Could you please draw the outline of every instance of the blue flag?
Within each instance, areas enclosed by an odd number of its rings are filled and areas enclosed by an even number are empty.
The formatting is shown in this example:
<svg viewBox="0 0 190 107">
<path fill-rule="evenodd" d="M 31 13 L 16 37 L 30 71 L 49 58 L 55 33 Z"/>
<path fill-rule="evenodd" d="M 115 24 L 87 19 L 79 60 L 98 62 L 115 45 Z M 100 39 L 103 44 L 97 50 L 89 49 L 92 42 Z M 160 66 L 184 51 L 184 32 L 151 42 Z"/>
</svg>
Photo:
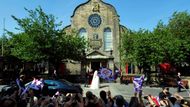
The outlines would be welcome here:
<svg viewBox="0 0 190 107">
<path fill-rule="evenodd" d="M 98 71 L 98 76 L 103 79 L 108 80 L 110 80 L 112 76 L 112 70 L 105 68 L 101 68 L 99 72 Z"/>
<path fill-rule="evenodd" d="M 134 77 L 133 83 L 134 85 L 134 90 L 135 92 L 139 92 L 143 90 L 142 89 L 144 79 L 144 75 L 140 76 L 142 77 Z"/>
<path fill-rule="evenodd" d="M 21 86 L 20 81 L 17 77 L 16 82 L 16 83 L 19 88 L 19 90 L 20 88 L 22 92 L 24 90 L 24 87 Z"/>
<path fill-rule="evenodd" d="M 21 95 L 24 95 L 28 90 L 29 92 L 29 89 L 39 90 L 43 87 L 40 86 L 43 86 L 43 81 L 42 80 L 34 79 L 33 81 L 29 83 L 25 89 L 23 91 Z"/>
<path fill-rule="evenodd" d="M 98 75 L 99 77 L 108 81 L 113 81 L 117 79 L 117 78 L 120 74 L 120 72 L 118 71 L 113 74 L 115 75 L 112 74 L 112 70 L 111 70 L 107 68 L 101 68 L 99 72 L 98 71 Z"/>
</svg>

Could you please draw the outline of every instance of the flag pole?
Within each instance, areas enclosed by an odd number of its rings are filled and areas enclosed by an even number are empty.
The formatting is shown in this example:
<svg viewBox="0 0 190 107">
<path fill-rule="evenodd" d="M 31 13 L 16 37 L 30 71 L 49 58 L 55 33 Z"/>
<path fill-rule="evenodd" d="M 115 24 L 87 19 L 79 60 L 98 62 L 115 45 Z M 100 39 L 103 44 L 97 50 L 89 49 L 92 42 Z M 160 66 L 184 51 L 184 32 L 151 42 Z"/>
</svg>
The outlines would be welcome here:
<svg viewBox="0 0 190 107">
<path fill-rule="evenodd" d="M 2 57 L 4 54 L 4 42 L 3 44 L 4 40 L 3 42 L 5 35 L 5 18 L 3 18 L 3 31 L 2 44 L 2 48 L 1 46 L 2 50 Z"/>
</svg>

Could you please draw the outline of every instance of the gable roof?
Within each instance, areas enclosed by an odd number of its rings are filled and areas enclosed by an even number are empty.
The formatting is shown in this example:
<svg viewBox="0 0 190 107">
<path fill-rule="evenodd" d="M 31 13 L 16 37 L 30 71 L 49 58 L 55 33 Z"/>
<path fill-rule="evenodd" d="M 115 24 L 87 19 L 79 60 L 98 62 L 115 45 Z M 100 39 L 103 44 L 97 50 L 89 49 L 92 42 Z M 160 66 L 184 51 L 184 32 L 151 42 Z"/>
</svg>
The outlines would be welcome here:
<svg viewBox="0 0 190 107">
<path fill-rule="evenodd" d="M 75 14 L 78 8 L 84 5 L 89 3 L 91 0 L 87 0 L 89 1 L 83 3 L 79 5 L 75 8 L 71 17 L 73 17 Z M 108 3 L 104 2 L 101 0 L 99 1 L 113 9 L 114 11 L 117 15 L 119 18 L 119 15 L 118 15 L 116 10 L 114 6 Z"/>
<path fill-rule="evenodd" d="M 96 50 L 94 51 L 93 51 L 87 54 L 86 58 L 89 59 L 109 59 L 114 57 L 111 57 L 100 52 Z"/>
</svg>

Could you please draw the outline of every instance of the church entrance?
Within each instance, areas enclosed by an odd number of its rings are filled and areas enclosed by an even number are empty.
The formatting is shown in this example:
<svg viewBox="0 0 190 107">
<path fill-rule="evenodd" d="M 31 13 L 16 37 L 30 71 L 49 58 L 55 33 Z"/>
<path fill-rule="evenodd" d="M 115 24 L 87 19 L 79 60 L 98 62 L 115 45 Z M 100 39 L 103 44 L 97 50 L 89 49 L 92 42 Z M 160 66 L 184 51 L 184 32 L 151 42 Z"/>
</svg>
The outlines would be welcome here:
<svg viewBox="0 0 190 107">
<path fill-rule="evenodd" d="M 100 66 L 100 62 L 98 61 L 96 62 L 91 62 L 91 68 L 93 71 L 94 73 L 95 70 L 99 70 Z"/>
</svg>

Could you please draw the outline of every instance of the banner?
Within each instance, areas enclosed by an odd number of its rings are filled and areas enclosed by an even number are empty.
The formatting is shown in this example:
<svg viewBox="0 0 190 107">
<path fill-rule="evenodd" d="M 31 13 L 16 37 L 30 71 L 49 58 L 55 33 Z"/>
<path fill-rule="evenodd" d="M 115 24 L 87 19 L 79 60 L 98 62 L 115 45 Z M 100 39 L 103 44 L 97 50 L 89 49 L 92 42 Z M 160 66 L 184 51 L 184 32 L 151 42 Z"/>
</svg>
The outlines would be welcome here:
<svg viewBox="0 0 190 107">
<path fill-rule="evenodd" d="M 28 89 L 41 90 L 42 89 L 44 85 L 43 80 L 39 80 L 34 78 L 32 82 L 29 83 L 23 91 L 21 95 L 23 95 L 28 91 L 30 90 Z"/>
<path fill-rule="evenodd" d="M 117 79 L 117 78 L 120 74 L 120 73 L 117 69 L 116 71 L 113 75 L 112 72 L 113 71 L 107 68 L 101 68 L 99 72 L 98 71 L 98 75 L 99 77 L 108 81 L 113 81 Z"/>
<path fill-rule="evenodd" d="M 142 77 L 134 77 L 133 83 L 134 85 L 134 90 L 135 92 L 139 92 L 142 91 L 142 87 L 144 79 L 144 75 L 140 76 Z"/>
</svg>

